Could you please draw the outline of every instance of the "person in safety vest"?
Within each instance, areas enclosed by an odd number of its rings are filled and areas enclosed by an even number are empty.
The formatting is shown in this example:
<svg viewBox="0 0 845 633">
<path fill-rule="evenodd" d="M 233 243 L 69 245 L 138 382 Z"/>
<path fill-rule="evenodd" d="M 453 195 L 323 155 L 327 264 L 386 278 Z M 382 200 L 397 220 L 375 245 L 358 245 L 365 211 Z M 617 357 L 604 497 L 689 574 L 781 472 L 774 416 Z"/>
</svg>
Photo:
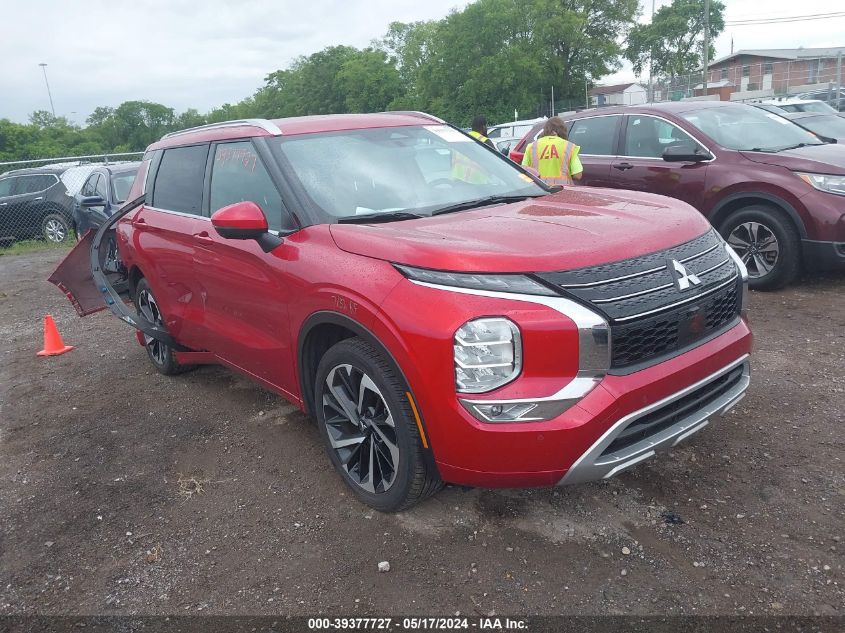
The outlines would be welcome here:
<svg viewBox="0 0 845 633">
<path fill-rule="evenodd" d="M 495 146 L 491 140 L 487 136 L 487 125 L 486 118 L 482 115 L 477 115 L 473 118 L 472 125 L 472 129 L 468 134 L 480 142 L 490 147 L 495 150 Z"/>
<path fill-rule="evenodd" d="M 529 168 L 535 173 L 546 183 L 550 185 L 573 185 L 575 180 L 580 180 L 583 173 L 583 167 L 578 156 L 581 147 L 567 140 L 566 127 L 562 120 L 557 116 L 547 119 L 541 137 L 527 146 L 523 159 L 522 165 Z"/>
</svg>

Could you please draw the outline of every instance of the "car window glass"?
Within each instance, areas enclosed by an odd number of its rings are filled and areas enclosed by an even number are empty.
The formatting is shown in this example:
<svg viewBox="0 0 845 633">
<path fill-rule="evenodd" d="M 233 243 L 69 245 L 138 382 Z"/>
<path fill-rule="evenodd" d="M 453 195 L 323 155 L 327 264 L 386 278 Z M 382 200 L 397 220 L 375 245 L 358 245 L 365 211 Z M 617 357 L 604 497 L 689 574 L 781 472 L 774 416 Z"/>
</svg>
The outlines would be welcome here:
<svg viewBox="0 0 845 633">
<path fill-rule="evenodd" d="M 12 186 L 15 180 L 14 177 L 4 179 L 0 180 L 0 196 L 8 196 L 12 194 Z"/>
<path fill-rule="evenodd" d="M 95 195 L 99 196 L 103 198 L 103 200 L 108 200 L 107 183 L 107 179 L 104 175 L 100 174 L 95 186 Z"/>
<path fill-rule="evenodd" d="M 19 177 L 16 189 L 16 193 L 20 194 L 33 193 L 41 191 L 47 188 L 48 184 L 45 179 L 49 177 L 34 175 L 24 176 Z"/>
<path fill-rule="evenodd" d="M 270 229 L 277 230 L 292 228 L 287 221 L 283 227 L 281 197 L 251 142 L 245 141 L 218 145 L 215 150 L 214 162 L 212 170 L 209 207 L 212 214 L 219 209 L 234 203 L 245 201 L 251 201 L 257 204 L 265 214 Z"/>
<path fill-rule="evenodd" d="M 209 145 L 196 145 L 198 146 L 179 147 L 165 150 L 155 180 L 152 198 L 152 206 L 168 210 L 197 215 L 202 213 L 202 192 Z"/>
<path fill-rule="evenodd" d="M 99 174 L 92 174 L 86 181 L 81 190 L 80 193 L 83 196 L 90 196 L 94 195 L 96 180 Z"/>
<path fill-rule="evenodd" d="M 573 122 L 568 134 L 569 140 L 580 146 L 582 155 L 613 155 L 620 122 L 622 116 L 602 116 L 582 119 Z"/>
<path fill-rule="evenodd" d="M 633 157 L 661 158 L 665 149 L 670 146 L 683 145 L 695 148 L 700 146 L 688 134 L 675 125 L 663 120 L 648 116 L 629 115 L 627 129 L 624 137 L 622 155 Z"/>
<path fill-rule="evenodd" d="M 134 181 L 137 171 L 133 171 L 114 174 L 111 178 L 114 202 L 119 203 L 125 202 Z"/>
</svg>

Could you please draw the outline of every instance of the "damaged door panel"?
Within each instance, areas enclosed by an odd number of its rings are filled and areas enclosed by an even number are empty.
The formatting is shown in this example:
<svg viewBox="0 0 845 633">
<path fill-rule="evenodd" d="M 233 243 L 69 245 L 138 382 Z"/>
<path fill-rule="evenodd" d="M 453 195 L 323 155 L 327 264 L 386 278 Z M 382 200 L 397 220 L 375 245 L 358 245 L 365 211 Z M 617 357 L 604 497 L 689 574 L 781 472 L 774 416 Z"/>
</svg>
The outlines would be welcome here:
<svg viewBox="0 0 845 633">
<path fill-rule="evenodd" d="M 125 205 L 107 220 L 96 232 L 89 231 L 76 245 L 47 280 L 63 291 L 79 315 L 84 316 L 109 308 L 114 315 L 146 335 L 167 344 L 177 351 L 187 350 L 175 341 L 165 329 L 149 321 L 136 312 L 129 296 L 128 272 L 120 258 L 116 243 L 115 226 L 120 219 L 144 204 L 146 195 L 141 195 Z"/>
</svg>

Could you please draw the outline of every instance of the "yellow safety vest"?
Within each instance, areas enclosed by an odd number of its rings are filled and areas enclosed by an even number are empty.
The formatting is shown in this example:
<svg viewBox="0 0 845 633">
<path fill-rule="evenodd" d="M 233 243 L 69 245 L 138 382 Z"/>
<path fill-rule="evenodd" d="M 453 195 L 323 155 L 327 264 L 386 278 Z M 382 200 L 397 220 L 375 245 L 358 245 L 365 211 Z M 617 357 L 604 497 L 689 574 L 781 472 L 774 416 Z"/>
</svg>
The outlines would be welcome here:
<svg viewBox="0 0 845 633">
<path fill-rule="evenodd" d="M 485 143 L 489 140 L 488 137 L 485 136 L 478 132 L 474 130 L 473 130 L 469 132 L 469 135 L 472 136 L 480 141 L 480 142 Z"/>
<path fill-rule="evenodd" d="M 536 170 L 540 178 L 549 185 L 573 185 L 574 181 L 569 172 L 571 159 L 580 149 L 578 145 L 556 136 L 545 136 L 532 143 L 526 151 L 531 157 L 531 167 Z"/>
</svg>

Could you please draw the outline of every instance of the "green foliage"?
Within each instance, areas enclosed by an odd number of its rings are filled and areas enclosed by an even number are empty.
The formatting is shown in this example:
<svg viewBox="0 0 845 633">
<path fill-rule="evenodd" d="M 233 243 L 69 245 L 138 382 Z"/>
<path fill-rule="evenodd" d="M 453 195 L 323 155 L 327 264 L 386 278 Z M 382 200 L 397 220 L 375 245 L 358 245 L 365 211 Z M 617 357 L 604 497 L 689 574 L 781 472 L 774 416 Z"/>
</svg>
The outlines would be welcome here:
<svg viewBox="0 0 845 633">
<path fill-rule="evenodd" d="M 144 101 L 129 101 L 114 107 L 98 107 L 89 115 L 84 129 L 43 111 L 33 113 L 29 125 L 0 120 L 0 160 L 22 159 L 141 150 L 169 131 L 220 121 L 253 117 L 276 118 L 301 115 L 410 109 L 427 111 L 466 127 L 475 114 L 484 114 L 492 122 L 512 119 L 515 109 L 525 118 L 537 115 L 539 105 L 547 103 L 552 86 L 558 99 L 583 100 L 585 82 L 618 69 L 624 39 L 634 25 L 638 10 L 637 0 L 476 0 L 460 11 L 454 10 L 441 20 L 392 24 L 382 39 L 364 50 L 346 46 L 331 46 L 310 55 L 297 58 L 293 63 L 266 76 L 264 85 L 251 96 L 235 104 L 225 104 L 204 114 L 192 108 L 178 114 L 166 105 Z M 675 0 L 675 4 L 695 4 L 695 0 Z"/>
<path fill-rule="evenodd" d="M 653 53 L 653 74 L 658 77 L 666 77 L 673 79 L 678 76 L 700 71 L 702 67 L 704 22 L 704 0 L 673 0 L 672 4 L 663 6 L 655 13 L 653 21 L 649 24 L 638 24 L 630 31 L 625 56 L 632 64 L 636 73 L 640 75 L 647 66 Z M 724 15 L 725 5 L 718 0 L 711 0 L 709 10 L 709 35 L 712 43 L 725 28 Z M 715 54 L 715 47 L 711 43 L 709 56 L 711 60 Z"/>
</svg>

